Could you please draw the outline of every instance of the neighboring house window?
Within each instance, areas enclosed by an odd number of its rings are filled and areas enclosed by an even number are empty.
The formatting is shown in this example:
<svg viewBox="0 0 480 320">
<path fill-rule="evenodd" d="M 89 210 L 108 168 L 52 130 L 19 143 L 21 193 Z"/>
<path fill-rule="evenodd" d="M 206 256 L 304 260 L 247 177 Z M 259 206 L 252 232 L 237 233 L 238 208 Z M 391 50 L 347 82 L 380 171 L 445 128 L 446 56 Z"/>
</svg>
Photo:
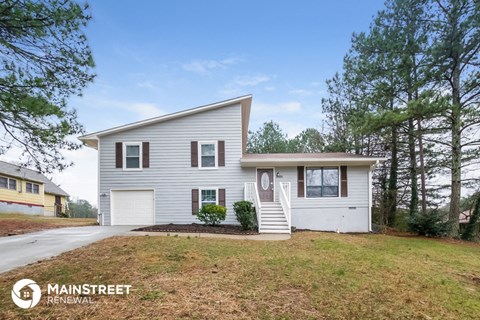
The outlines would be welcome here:
<svg viewBox="0 0 480 320">
<path fill-rule="evenodd" d="M 28 193 L 39 194 L 39 185 L 34 183 L 31 183 L 27 182 L 26 185 L 26 192 Z"/>
<path fill-rule="evenodd" d="M 125 169 L 141 169 L 141 162 L 142 164 L 141 158 L 142 152 L 141 147 L 141 143 L 125 143 L 125 157 L 124 161 Z"/>
<path fill-rule="evenodd" d="M 205 190 L 201 190 L 201 200 L 200 207 L 203 207 L 203 205 L 208 204 L 217 204 L 217 190 L 215 189 L 203 189 Z"/>
<path fill-rule="evenodd" d="M 201 142 L 199 143 L 200 153 L 199 151 L 200 157 L 200 167 L 203 168 L 213 168 L 217 167 L 216 150 L 216 143 L 214 142 Z"/>
<path fill-rule="evenodd" d="M 311 198 L 326 197 L 338 197 L 339 191 L 339 173 L 338 168 L 330 168 L 326 167 L 324 168 L 306 168 L 306 193 L 307 197 Z"/>
<path fill-rule="evenodd" d="M 8 178 L 4 177 L 0 177 L 0 188 L 3 188 L 12 190 L 16 190 L 17 188 L 17 180 L 15 179 Z"/>
</svg>

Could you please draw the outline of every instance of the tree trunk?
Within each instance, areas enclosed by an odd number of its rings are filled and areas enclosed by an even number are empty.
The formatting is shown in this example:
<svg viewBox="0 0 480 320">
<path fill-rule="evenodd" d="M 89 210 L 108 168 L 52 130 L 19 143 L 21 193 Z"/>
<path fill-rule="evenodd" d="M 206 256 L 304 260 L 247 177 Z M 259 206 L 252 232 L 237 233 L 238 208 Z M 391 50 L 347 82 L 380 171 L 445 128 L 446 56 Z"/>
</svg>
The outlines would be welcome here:
<svg viewBox="0 0 480 320">
<path fill-rule="evenodd" d="M 454 68 L 452 76 L 452 110 L 451 115 L 452 131 L 451 142 L 452 146 L 451 179 L 451 196 L 449 218 L 449 222 L 451 225 L 449 236 L 454 237 L 458 236 L 459 228 L 460 201 L 461 197 L 461 158 L 462 154 L 461 141 L 461 119 L 460 90 L 459 92 L 460 84 L 460 70 L 457 64 Z"/>
<path fill-rule="evenodd" d="M 410 211 L 410 215 L 415 215 L 418 211 L 418 198 L 417 165 L 415 143 L 414 123 L 413 119 L 408 119 L 408 143 L 409 147 L 410 167 L 411 192 Z"/>
<path fill-rule="evenodd" d="M 421 197 L 422 201 L 421 202 L 422 214 L 426 215 L 427 209 L 426 184 L 425 169 L 424 159 L 423 136 L 421 121 L 421 119 L 417 119 L 417 129 L 419 150 L 420 168 L 421 190 Z"/>
<path fill-rule="evenodd" d="M 398 138 L 397 127 L 393 125 L 391 135 L 392 135 L 391 148 L 391 163 L 387 194 L 388 195 L 387 210 L 387 226 L 394 227 L 395 225 L 397 205 L 397 185 L 398 157 Z"/>
</svg>

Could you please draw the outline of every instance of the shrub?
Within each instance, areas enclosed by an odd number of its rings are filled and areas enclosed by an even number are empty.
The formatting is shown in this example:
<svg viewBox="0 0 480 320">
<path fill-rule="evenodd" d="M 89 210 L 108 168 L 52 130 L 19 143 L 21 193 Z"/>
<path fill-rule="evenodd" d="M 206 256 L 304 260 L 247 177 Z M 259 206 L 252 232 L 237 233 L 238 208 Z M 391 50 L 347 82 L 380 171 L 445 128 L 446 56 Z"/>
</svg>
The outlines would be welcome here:
<svg viewBox="0 0 480 320">
<path fill-rule="evenodd" d="M 432 237 L 439 237 L 446 236 L 449 229 L 449 223 L 444 221 L 444 216 L 437 210 L 432 210 L 430 213 L 424 214 L 416 213 L 409 217 L 407 222 L 408 230 L 416 233 L 423 236 Z"/>
<path fill-rule="evenodd" d="M 252 203 L 253 202 L 247 201 L 238 201 L 233 204 L 233 207 L 237 221 L 241 224 L 243 230 L 252 230 L 254 229 L 256 224 L 255 213 Z"/>
<path fill-rule="evenodd" d="M 226 208 L 222 206 L 214 204 L 207 204 L 203 206 L 202 207 L 197 214 L 197 218 L 201 221 L 208 225 L 212 225 L 213 226 L 219 224 L 220 222 L 225 220 L 226 216 Z"/>
</svg>

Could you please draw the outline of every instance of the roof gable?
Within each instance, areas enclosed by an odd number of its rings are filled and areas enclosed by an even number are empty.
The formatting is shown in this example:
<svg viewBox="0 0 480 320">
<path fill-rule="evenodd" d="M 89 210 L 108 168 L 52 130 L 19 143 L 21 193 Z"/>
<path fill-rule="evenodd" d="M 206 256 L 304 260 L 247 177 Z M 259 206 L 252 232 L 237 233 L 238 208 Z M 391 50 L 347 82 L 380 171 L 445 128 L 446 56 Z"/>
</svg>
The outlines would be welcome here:
<svg viewBox="0 0 480 320">
<path fill-rule="evenodd" d="M 248 132 L 248 128 L 251 105 L 252 97 L 251 95 L 246 95 L 240 97 L 193 108 L 144 120 L 116 127 L 92 133 L 79 137 L 80 140 L 90 147 L 97 149 L 98 147 L 98 140 L 100 137 L 141 127 L 149 125 L 163 122 L 199 113 L 237 104 L 240 104 L 242 109 L 242 134 L 244 142 L 243 146 L 246 146 L 246 141 Z"/>
</svg>

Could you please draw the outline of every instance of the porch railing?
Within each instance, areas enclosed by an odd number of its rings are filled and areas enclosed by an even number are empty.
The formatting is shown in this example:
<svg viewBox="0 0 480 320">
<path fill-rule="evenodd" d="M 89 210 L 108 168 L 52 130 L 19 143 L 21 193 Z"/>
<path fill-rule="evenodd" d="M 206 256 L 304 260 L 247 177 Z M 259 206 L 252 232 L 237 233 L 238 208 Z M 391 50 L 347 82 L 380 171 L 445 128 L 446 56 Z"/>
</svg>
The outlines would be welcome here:
<svg viewBox="0 0 480 320">
<path fill-rule="evenodd" d="M 286 218 L 288 225 L 288 229 L 290 234 L 291 232 L 291 186 L 290 182 L 280 182 L 280 190 L 279 194 L 280 202 Z"/>
<path fill-rule="evenodd" d="M 257 186 L 256 182 L 246 182 L 245 184 L 244 195 L 244 199 L 248 201 L 252 202 L 255 208 L 257 219 L 257 224 L 260 229 L 261 215 L 261 204 Z"/>
</svg>

